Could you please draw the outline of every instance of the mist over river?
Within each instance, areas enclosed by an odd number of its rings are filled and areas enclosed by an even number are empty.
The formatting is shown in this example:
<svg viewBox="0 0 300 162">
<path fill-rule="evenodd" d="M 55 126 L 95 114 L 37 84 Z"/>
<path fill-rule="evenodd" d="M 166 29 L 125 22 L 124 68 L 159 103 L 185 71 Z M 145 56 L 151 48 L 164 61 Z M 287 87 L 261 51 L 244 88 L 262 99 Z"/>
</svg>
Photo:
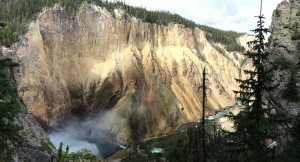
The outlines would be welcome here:
<svg viewBox="0 0 300 162">
<path fill-rule="evenodd" d="M 61 126 L 50 131 L 48 133 L 50 140 L 57 149 L 62 141 L 63 145 L 63 150 L 65 150 L 66 146 L 69 146 L 69 152 L 76 152 L 83 149 L 87 149 L 91 151 L 92 154 L 100 156 L 104 158 L 111 156 L 114 153 L 122 148 L 117 142 L 114 136 L 110 134 L 104 129 L 105 121 L 105 116 L 103 117 L 93 119 L 89 117 L 82 119 L 76 118 L 74 117 L 70 119 Z"/>
<path fill-rule="evenodd" d="M 110 134 L 107 130 L 107 118 L 111 119 L 111 117 L 105 113 L 101 113 L 101 115 L 95 115 L 94 117 L 88 116 L 84 118 L 78 118 L 74 117 L 70 119 L 66 122 L 60 127 L 50 131 L 48 134 L 49 138 L 57 149 L 62 141 L 63 145 L 63 150 L 65 150 L 66 146 L 69 146 L 69 152 L 76 152 L 83 149 L 87 149 L 91 151 L 92 154 L 100 156 L 105 158 L 109 157 L 119 150 L 124 149 L 124 147 L 118 143 L 114 136 Z M 180 127 L 175 131 L 167 136 L 162 137 L 158 137 L 145 142 L 139 143 L 152 152 L 154 149 L 154 153 L 158 149 L 165 150 L 169 150 L 179 139 L 186 138 L 186 132 L 188 128 L 193 127 L 197 127 L 201 123 L 201 119 L 197 122 L 194 122 L 185 124 Z M 208 116 L 204 119 L 208 122 L 207 124 L 211 123 L 216 119 L 222 118 L 226 114 L 235 109 L 233 108 L 229 108 L 214 115 Z"/>
</svg>

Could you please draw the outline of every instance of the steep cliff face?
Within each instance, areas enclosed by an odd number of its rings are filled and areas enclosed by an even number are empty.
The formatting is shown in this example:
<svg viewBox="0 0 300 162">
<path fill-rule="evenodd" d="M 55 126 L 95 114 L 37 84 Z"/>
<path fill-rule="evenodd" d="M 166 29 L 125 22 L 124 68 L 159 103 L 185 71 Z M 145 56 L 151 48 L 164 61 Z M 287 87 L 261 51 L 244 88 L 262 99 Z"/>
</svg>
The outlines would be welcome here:
<svg viewBox="0 0 300 162">
<path fill-rule="evenodd" d="M 272 54 L 270 58 L 270 64 L 277 69 L 275 73 L 276 80 L 280 83 L 279 87 L 274 93 L 270 95 L 270 99 L 274 100 L 277 105 L 282 107 L 289 111 L 293 114 L 297 114 L 299 110 L 300 106 L 300 102 L 299 97 L 297 100 L 297 90 L 299 93 L 300 83 L 300 73 L 299 69 L 300 65 L 300 32 L 299 28 L 300 20 L 300 0 L 293 0 L 287 1 L 283 0 L 277 7 L 273 12 L 272 23 L 270 29 L 272 33 L 270 39 L 270 51 Z"/>
<path fill-rule="evenodd" d="M 22 136 L 21 142 L 20 143 L 13 146 L 15 151 L 14 158 L 14 160 L 19 162 L 28 161 L 35 162 L 46 161 L 50 161 L 50 157 L 51 153 L 55 151 L 54 147 L 51 143 L 46 133 L 40 125 L 32 115 L 28 114 L 28 113 L 24 106 L 20 103 L 19 102 L 20 108 L 21 106 L 22 111 L 17 117 L 15 123 L 21 128 L 20 133 Z"/>
<path fill-rule="evenodd" d="M 16 50 L 16 57 L 22 65 L 17 75 L 19 94 L 25 103 L 29 112 L 37 118 L 46 126 L 54 126 L 62 121 L 68 116 L 85 112 L 92 114 L 105 112 L 107 117 L 105 129 L 116 135 L 119 141 L 128 142 L 129 139 L 136 139 L 157 134 L 182 123 L 199 119 L 201 112 L 201 99 L 202 71 L 205 66 L 208 70 L 209 94 L 207 115 L 215 110 L 235 104 L 233 90 L 238 88 L 234 78 L 241 78 L 241 63 L 244 58 L 238 53 L 219 52 L 205 39 L 205 32 L 197 28 L 192 29 L 176 24 L 171 24 L 167 26 L 146 23 L 134 17 L 130 17 L 120 9 L 114 9 L 114 16 L 104 8 L 84 3 L 75 14 L 70 14 L 58 6 L 40 13 L 36 21 L 31 23 L 28 32 Z M 238 39 L 243 44 L 248 36 L 244 36 Z M 220 44 L 214 44 L 220 48 L 224 47 Z"/>
<path fill-rule="evenodd" d="M 21 111 L 15 117 L 14 123 L 20 130 L 16 133 L 20 135 L 20 137 L 18 140 L 12 141 L 7 140 L 7 141 L 12 149 L 13 153 L 13 160 L 18 162 L 29 161 L 33 162 L 48 161 L 50 160 L 50 155 L 55 149 L 48 138 L 46 133 L 41 126 L 31 114 L 29 114 L 27 110 L 19 99 L 17 97 L 16 103 Z M 0 46 L 0 59 L 7 58 L 11 58 L 14 56 L 13 51 L 7 48 Z M 1 153 L 3 153 L 4 150 L 1 150 Z M 0 160 L 1 161 L 2 157 Z"/>
</svg>

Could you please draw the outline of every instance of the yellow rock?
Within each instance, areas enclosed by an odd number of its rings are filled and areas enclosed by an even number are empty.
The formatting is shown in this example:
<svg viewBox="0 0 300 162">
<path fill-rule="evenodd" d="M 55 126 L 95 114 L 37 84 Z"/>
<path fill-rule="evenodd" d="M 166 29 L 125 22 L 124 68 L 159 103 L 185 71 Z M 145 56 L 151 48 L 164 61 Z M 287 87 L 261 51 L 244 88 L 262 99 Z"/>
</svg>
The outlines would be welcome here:
<svg viewBox="0 0 300 162">
<path fill-rule="evenodd" d="M 198 120 L 201 115 L 201 93 L 198 88 L 202 85 L 202 71 L 205 65 L 209 73 L 208 78 L 209 87 L 208 96 L 208 110 L 205 114 L 210 114 L 215 110 L 235 104 L 235 96 L 232 90 L 238 90 L 235 78 L 243 77 L 241 72 L 242 68 L 240 64 L 244 58 L 239 52 L 235 58 L 232 53 L 221 54 L 206 40 L 205 32 L 197 28 L 193 29 L 187 28 L 182 25 L 174 24 L 167 26 L 146 23 L 136 18 L 128 16 L 120 9 L 115 9 L 115 19 L 106 9 L 84 3 L 75 15 L 69 15 L 61 8 L 57 6 L 40 13 L 36 21 L 31 23 L 28 32 L 17 48 L 17 56 L 21 63 L 21 67 L 18 76 L 18 91 L 25 103 L 30 113 L 48 126 L 54 126 L 64 120 L 78 110 L 85 110 L 89 112 L 107 112 L 106 129 L 117 136 L 119 141 L 127 142 L 133 139 L 156 135 L 163 131 L 173 128 L 182 123 Z M 249 37 L 245 35 L 238 40 L 243 44 Z M 216 45 L 223 48 L 221 44 Z"/>
</svg>

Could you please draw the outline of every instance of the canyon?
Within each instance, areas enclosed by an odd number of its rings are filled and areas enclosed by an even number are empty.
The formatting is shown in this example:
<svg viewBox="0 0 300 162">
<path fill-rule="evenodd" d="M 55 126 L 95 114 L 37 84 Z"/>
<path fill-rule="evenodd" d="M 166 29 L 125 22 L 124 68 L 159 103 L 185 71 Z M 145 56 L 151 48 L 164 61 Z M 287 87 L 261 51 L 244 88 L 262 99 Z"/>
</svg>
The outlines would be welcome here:
<svg viewBox="0 0 300 162">
<path fill-rule="evenodd" d="M 205 66 L 209 74 L 207 80 L 209 84 L 209 96 L 207 102 L 208 108 L 206 116 L 224 108 L 235 104 L 235 97 L 232 91 L 238 88 L 235 78 L 243 78 L 242 68 L 250 68 L 249 64 L 242 65 L 244 58 L 240 52 L 227 52 L 222 44 L 212 44 L 207 40 L 205 31 L 198 28 L 192 29 L 179 24 L 171 24 L 167 26 L 147 23 L 127 14 L 121 9 L 115 9 L 113 15 L 106 9 L 93 4 L 84 3 L 76 13 L 70 14 L 58 5 L 50 9 L 46 9 L 38 15 L 36 21 L 30 23 L 28 31 L 25 36 L 15 48 L 15 59 L 22 64 L 19 70 L 15 73 L 18 92 L 28 110 L 46 129 L 56 127 L 69 117 L 84 115 L 94 117 L 98 114 L 106 114 L 101 128 L 114 135 L 119 142 L 127 144 L 145 138 L 158 135 L 163 132 L 167 132 L 183 123 L 199 120 L 201 113 L 201 100 L 202 71 Z M 247 48 L 246 43 L 252 36 L 242 35 L 236 41 Z M 224 49 L 223 54 L 213 47 Z"/>
<path fill-rule="evenodd" d="M 45 8 L 28 27 L 28 31 L 21 40 L 10 48 L 2 48 L 2 57 L 10 57 L 20 63 L 20 67 L 13 71 L 14 83 L 20 97 L 19 106 L 22 110 L 16 119 L 16 124 L 22 127 L 26 139 L 22 147 L 16 147 L 16 161 L 39 161 L 50 158 L 50 153 L 55 150 L 48 138 L 55 139 L 65 135 L 64 141 L 76 139 L 81 145 L 88 147 L 95 154 L 99 153 L 99 148 L 89 142 L 94 139 L 109 141 L 117 149 L 123 145 L 128 146 L 137 142 L 164 135 L 187 123 L 198 121 L 202 114 L 202 77 L 204 66 L 207 71 L 208 95 L 206 116 L 212 115 L 236 104 L 234 90 L 238 90 L 238 84 L 234 78 L 245 79 L 244 70 L 253 67 L 241 52 L 227 51 L 225 45 L 208 39 L 210 33 L 198 27 L 190 28 L 180 24 L 171 23 L 164 25 L 146 22 L 125 12 L 121 7 L 110 11 L 103 7 L 84 2 L 75 12 L 68 11 L 59 5 L 49 8 Z M 275 78 L 278 82 L 278 88 L 272 93 L 265 96 L 266 103 L 295 115 L 299 112 L 299 101 L 290 101 L 283 93 L 288 85 L 294 85 L 298 90 L 300 77 L 299 68 L 299 30 L 300 0 L 287 1 L 283 0 L 273 13 L 268 51 L 272 53 L 267 64 L 275 69 Z M 248 51 L 247 41 L 253 40 L 253 36 L 246 34 L 240 34 L 236 41 Z M 230 130 L 230 123 L 225 123 L 225 128 Z M 218 122 L 228 122 L 226 117 Z M 60 141 L 56 141 L 56 148 Z"/>
</svg>

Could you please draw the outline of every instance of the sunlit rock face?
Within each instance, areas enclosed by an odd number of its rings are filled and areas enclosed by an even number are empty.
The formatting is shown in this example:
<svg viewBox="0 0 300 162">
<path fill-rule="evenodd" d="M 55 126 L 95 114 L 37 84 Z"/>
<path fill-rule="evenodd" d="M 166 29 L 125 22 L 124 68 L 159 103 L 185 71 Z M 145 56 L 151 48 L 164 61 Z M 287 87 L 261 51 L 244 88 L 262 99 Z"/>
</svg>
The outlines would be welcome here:
<svg viewBox="0 0 300 162">
<path fill-rule="evenodd" d="M 269 50 L 271 53 L 270 57 L 269 64 L 276 67 L 275 76 L 275 80 L 279 82 L 279 87 L 272 93 L 268 96 L 269 101 L 277 106 L 290 111 L 290 113 L 296 115 L 299 111 L 300 105 L 300 101 L 288 101 L 284 95 L 284 90 L 291 84 L 290 79 L 293 78 L 296 86 L 295 88 L 299 90 L 300 88 L 300 37 L 300 0 L 291 0 L 287 1 L 285 0 L 278 4 L 277 8 L 274 10 L 272 18 L 272 23 L 270 27 L 271 32 L 270 41 L 270 46 Z M 292 95 L 289 97 L 293 97 L 293 93 Z"/>
<path fill-rule="evenodd" d="M 17 58 L 22 65 L 17 77 L 18 83 L 17 88 L 30 113 L 46 126 L 54 126 L 64 121 L 66 117 L 87 112 L 94 117 L 99 113 L 105 112 L 105 117 L 101 127 L 116 136 L 118 140 L 125 143 L 157 135 L 162 132 L 167 132 L 178 125 L 190 121 L 194 121 L 200 118 L 201 112 L 201 99 L 202 71 L 205 66 L 208 72 L 207 79 L 209 85 L 207 105 L 208 109 L 206 114 L 211 114 L 215 110 L 235 104 L 235 97 L 232 90 L 238 90 L 235 78 L 243 77 L 241 71 L 241 63 L 244 58 L 238 53 L 229 53 L 221 54 L 206 40 L 205 32 L 197 28 L 191 29 L 182 25 L 172 24 L 168 26 L 146 23 L 125 13 L 120 9 L 114 10 L 114 16 L 104 8 L 84 3 L 75 14 L 70 14 L 58 6 L 40 13 L 36 21 L 31 23 L 28 32 L 16 50 Z M 244 36 L 238 39 L 243 45 L 248 38 Z M 222 48 L 221 44 L 216 44 Z"/>
</svg>

